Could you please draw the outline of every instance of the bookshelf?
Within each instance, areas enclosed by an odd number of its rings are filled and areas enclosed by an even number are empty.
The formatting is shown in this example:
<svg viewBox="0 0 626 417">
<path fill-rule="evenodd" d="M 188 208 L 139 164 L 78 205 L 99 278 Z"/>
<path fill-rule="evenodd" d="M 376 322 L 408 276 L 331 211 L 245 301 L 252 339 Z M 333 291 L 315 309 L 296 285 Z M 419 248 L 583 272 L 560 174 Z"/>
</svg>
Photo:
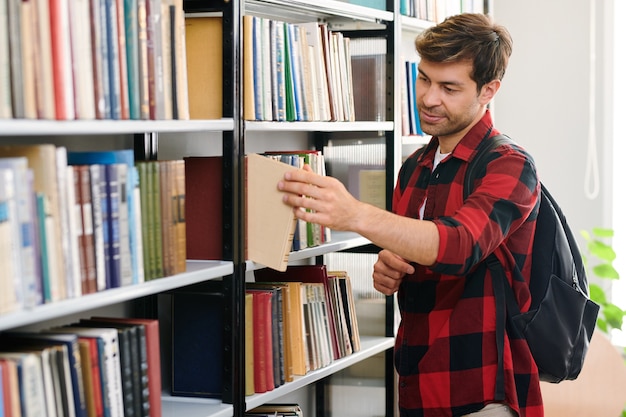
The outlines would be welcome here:
<svg viewBox="0 0 626 417">
<path fill-rule="evenodd" d="M 25 143 L 51 142 L 84 149 L 133 148 L 140 159 L 160 159 L 159 145 L 175 150 L 200 144 L 223 157 L 223 261 L 187 261 L 186 272 L 134 285 L 112 289 L 0 315 L 0 332 L 14 329 L 43 327 L 50 322 L 68 322 L 78 315 L 88 315 L 102 308 L 110 308 L 127 315 L 136 308 L 154 314 L 154 303 L 160 294 L 221 278 L 225 297 L 223 399 L 177 397 L 162 393 L 163 416 L 218 417 L 242 417 L 246 410 L 265 403 L 282 399 L 303 388 L 323 385 L 332 375 L 380 354 L 385 357 L 385 416 L 394 415 L 394 380 L 392 354 L 395 327 L 393 297 L 385 299 L 384 335 L 363 337 L 361 350 L 346 357 L 333 361 L 329 366 L 310 372 L 267 393 L 248 396 L 244 394 L 244 331 L 243 327 L 245 282 L 251 273 L 264 266 L 245 259 L 244 184 L 244 158 L 247 152 L 262 152 L 268 148 L 282 147 L 287 143 L 296 149 L 306 146 L 321 149 L 331 140 L 341 142 L 345 136 L 356 133 L 384 144 L 387 164 L 385 172 L 386 198 L 388 208 L 404 146 L 417 146 L 422 139 L 401 137 L 400 80 L 401 50 L 406 40 L 433 23 L 401 15 L 396 1 L 388 0 L 386 11 L 335 0 L 243 0 L 209 2 L 202 0 L 184 0 L 185 12 L 191 14 L 209 13 L 222 19 L 222 96 L 214 99 L 221 101 L 222 117 L 209 120 L 64 120 L 0 119 L 0 142 Z M 243 120 L 243 57 L 242 18 L 246 14 L 297 23 L 315 21 L 327 23 L 330 29 L 354 38 L 383 38 L 385 43 L 385 120 L 344 122 L 313 121 L 307 122 L 276 122 Z M 334 232 L 331 242 L 289 253 L 289 263 L 317 262 L 326 254 L 345 251 L 370 253 L 374 250 L 366 239 L 355 234 Z M 325 416 L 323 392 L 316 392 L 315 415 Z M 274 135 L 287 140 L 274 141 Z"/>
</svg>

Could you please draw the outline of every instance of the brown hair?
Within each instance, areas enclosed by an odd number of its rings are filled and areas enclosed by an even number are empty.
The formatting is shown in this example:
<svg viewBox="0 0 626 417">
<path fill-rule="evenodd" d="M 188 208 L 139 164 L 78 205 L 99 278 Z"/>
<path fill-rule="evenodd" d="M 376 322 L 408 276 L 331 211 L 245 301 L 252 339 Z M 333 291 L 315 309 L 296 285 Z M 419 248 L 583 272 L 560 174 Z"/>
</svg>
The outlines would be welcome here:
<svg viewBox="0 0 626 417">
<path fill-rule="evenodd" d="M 508 63 L 508 59 L 512 52 L 512 39 L 507 29 L 503 26 L 494 23 L 491 18 L 483 14 L 473 13 L 465 13 L 449 17 L 441 23 L 422 32 L 415 40 L 416 49 L 421 58 L 432 62 L 443 63 L 466 61 L 472 62 L 473 69 L 470 76 L 477 84 L 478 91 L 487 83 L 495 79 L 502 80 Z"/>
</svg>

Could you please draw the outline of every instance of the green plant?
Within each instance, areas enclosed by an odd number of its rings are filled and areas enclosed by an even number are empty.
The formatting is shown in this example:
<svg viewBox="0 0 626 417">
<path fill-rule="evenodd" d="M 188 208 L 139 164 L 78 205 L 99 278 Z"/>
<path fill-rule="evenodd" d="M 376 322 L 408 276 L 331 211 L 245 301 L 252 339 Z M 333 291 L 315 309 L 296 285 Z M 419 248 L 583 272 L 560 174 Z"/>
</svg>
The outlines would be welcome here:
<svg viewBox="0 0 626 417">
<path fill-rule="evenodd" d="M 609 240 L 615 235 L 613 229 L 599 228 L 593 228 L 591 232 L 584 230 L 581 233 L 586 242 L 586 251 L 582 255 L 590 279 L 592 274 L 597 278 L 605 280 L 620 280 L 619 272 L 613 267 L 613 262 L 616 258 L 616 254 Z M 597 321 L 597 327 L 606 334 L 610 334 L 612 329 L 622 330 L 624 319 L 626 312 L 609 300 L 602 286 L 595 282 L 589 283 L 590 298 L 600 305 L 600 309 Z M 626 417 L 626 409 L 621 412 L 621 417 Z M 591 266 L 589 262 L 592 257 L 594 264 Z M 626 353 L 626 346 L 623 351 Z"/>
<path fill-rule="evenodd" d="M 612 264 L 616 257 L 616 253 L 611 245 L 610 240 L 614 235 L 613 229 L 599 228 L 593 228 L 590 233 L 584 229 L 581 233 L 586 242 L 586 252 L 582 255 L 587 269 L 587 273 L 603 280 L 617 280 L 621 278 L 618 272 Z M 589 286 L 590 294 L 590 298 L 600 305 L 600 311 L 598 316 L 597 325 L 599 329 L 610 335 L 612 329 L 622 330 L 623 323 L 626 312 L 610 301 L 601 285 L 597 282 L 591 282 Z"/>
</svg>

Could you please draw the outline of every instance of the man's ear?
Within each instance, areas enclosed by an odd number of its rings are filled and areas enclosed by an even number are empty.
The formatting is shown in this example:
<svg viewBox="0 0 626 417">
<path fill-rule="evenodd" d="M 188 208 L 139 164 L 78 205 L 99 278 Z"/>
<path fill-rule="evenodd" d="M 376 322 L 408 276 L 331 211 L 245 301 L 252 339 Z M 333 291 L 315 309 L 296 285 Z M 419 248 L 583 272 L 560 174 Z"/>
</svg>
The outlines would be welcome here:
<svg viewBox="0 0 626 417">
<path fill-rule="evenodd" d="M 479 98 L 480 102 L 485 105 L 489 103 L 495 96 L 501 85 L 501 81 L 496 79 L 491 81 L 483 86 Z"/>
</svg>

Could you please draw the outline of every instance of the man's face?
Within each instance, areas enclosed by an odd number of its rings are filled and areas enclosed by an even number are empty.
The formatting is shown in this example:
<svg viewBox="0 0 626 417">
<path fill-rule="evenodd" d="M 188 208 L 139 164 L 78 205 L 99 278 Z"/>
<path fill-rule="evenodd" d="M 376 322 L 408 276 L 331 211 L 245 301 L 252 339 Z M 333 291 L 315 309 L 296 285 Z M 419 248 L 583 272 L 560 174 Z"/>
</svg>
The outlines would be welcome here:
<svg viewBox="0 0 626 417">
<path fill-rule="evenodd" d="M 483 113 L 485 102 L 483 96 L 477 92 L 477 83 L 470 78 L 472 67 L 471 62 L 439 63 L 422 60 L 419 64 L 415 90 L 416 102 L 419 112 L 421 128 L 425 133 L 442 138 L 458 136 L 458 140 L 476 123 Z"/>
</svg>

